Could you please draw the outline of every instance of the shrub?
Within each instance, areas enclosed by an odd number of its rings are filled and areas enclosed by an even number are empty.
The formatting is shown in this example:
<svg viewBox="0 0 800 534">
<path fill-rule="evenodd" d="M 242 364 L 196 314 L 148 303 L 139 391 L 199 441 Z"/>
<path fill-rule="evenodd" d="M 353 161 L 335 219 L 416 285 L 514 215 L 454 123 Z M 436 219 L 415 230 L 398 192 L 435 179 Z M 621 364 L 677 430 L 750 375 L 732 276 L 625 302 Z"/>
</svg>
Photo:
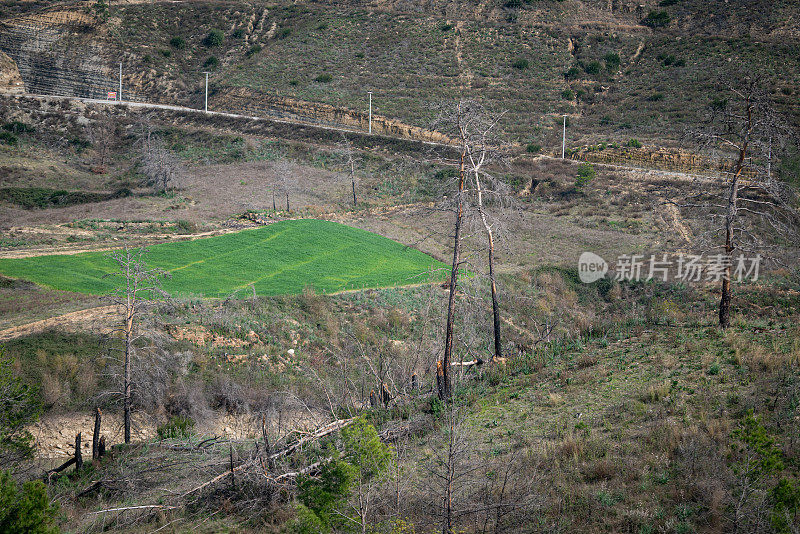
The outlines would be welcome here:
<svg viewBox="0 0 800 534">
<path fill-rule="evenodd" d="M 580 68 L 576 66 L 572 66 L 564 73 L 564 77 L 567 79 L 576 79 L 580 77 L 581 75 L 581 70 Z"/>
<path fill-rule="evenodd" d="M 658 60 L 662 62 L 664 66 L 668 66 L 671 65 L 676 62 L 676 57 L 672 54 L 668 54 L 662 53 L 657 56 Z"/>
<path fill-rule="evenodd" d="M 446 23 L 442 23 L 439 27 L 440 31 L 444 32 L 448 32 L 449 31 L 454 27 L 452 24 Z"/>
<path fill-rule="evenodd" d="M 594 75 L 598 74 L 601 70 L 601 66 L 600 62 L 595 60 L 588 63 L 584 65 L 584 70 L 587 74 Z"/>
<path fill-rule="evenodd" d="M 519 70 L 523 70 L 528 68 L 529 66 L 529 62 L 528 60 L 523 58 L 519 58 L 512 62 L 512 67 Z"/>
<path fill-rule="evenodd" d="M 322 31 L 328 28 L 328 23 L 326 22 L 321 22 L 321 23 L 317 25 L 316 30 L 321 31 Z"/>
<path fill-rule="evenodd" d="M 291 33 L 292 32 L 291 28 L 287 27 L 281 27 L 276 33 L 276 38 L 279 39 L 284 39 L 288 37 Z"/>
<path fill-rule="evenodd" d="M 215 68 L 218 66 L 219 62 L 218 58 L 214 56 L 209 56 L 205 61 L 203 65 L 204 67 L 209 68 Z"/>
<path fill-rule="evenodd" d="M 323 73 L 315 78 L 314 81 L 320 83 L 328 83 L 332 81 L 332 75 L 331 75 L 327 73 Z"/>
<path fill-rule="evenodd" d="M 246 53 L 246 57 L 250 57 L 260 52 L 261 52 L 262 48 L 261 45 L 256 44 L 252 46 L 251 46 L 249 50 Z"/>
<path fill-rule="evenodd" d="M 221 30 L 215 29 L 210 31 L 206 37 L 204 38 L 203 43 L 206 47 L 214 47 L 222 45 L 224 38 L 224 34 Z"/>
<path fill-rule="evenodd" d="M 170 40 L 170 45 L 175 48 L 181 50 L 185 49 L 186 47 L 186 41 L 182 37 L 176 36 Z"/>
<path fill-rule="evenodd" d="M 562 116 L 560 117 L 554 117 L 553 121 L 556 126 L 562 127 L 564 124 L 564 117 Z M 566 127 L 570 127 L 571 124 L 570 117 L 566 117 Z"/>
<path fill-rule="evenodd" d="M 652 28 L 659 28 L 667 26 L 670 23 L 671 19 L 669 15 L 666 11 L 650 11 L 646 17 L 641 21 L 642 24 L 648 26 Z"/>
<path fill-rule="evenodd" d="M 563 100 L 567 100 L 572 101 L 575 97 L 575 95 L 573 91 L 569 89 L 565 89 L 567 90 L 562 91 L 561 95 Z"/>
<path fill-rule="evenodd" d="M 176 226 L 178 233 L 185 234 L 189 234 L 193 233 L 197 231 L 197 225 L 193 222 L 181 219 L 181 220 L 176 221 Z"/>
<path fill-rule="evenodd" d="M 0 134 L 0 142 L 11 146 L 15 146 L 18 144 L 18 140 L 17 136 L 11 133 L 3 130 Z"/>
<path fill-rule="evenodd" d="M 676 4 L 680 1 L 678 0 L 661 0 L 658 5 L 661 7 L 666 7 L 671 6 Z"/>
<path fill-rule="evenodd" d="M 161 55 L 167 58 L 169 58 L 171 55 L 171 50 L 167 49 L 164 49 L 160 50 Z"/>
<path fill-rule="evenodd" d="M 608 52 L 604 57 L 606 64 L 606 68 L 610 71 L 618 71 L 621 61 L 619 54 L 614 52 Z"/>
<path fill-rule="evenodd" d="M 710 102 L 709 106 L 712 110 L 717 111 L 722 111 L 727 108 L 728 100 L 723 98 L 715 98 Z"/>
<path fill-rule="evenodd" d="M 506 0 L 504 4 L 504 7 L 513 9 L 522 7 L 524 1 L 520 0 Z"/>
<path fill-rule="evenodd" d="M 531 143 L 527 145 L 526 150 L 529 153 L 538 153 L 541 151 L 542 147 L 537 144 Z"/>
<path fill-rule="evenodd" d="M 231 37 L 235 39 L 241 39 L 245 36 L 245 32 L 243 28 L 238 28 L 232 32 Z"/>
<path fill-rule="evenodd" d="M 596 175 L 596 171 L 594 166 L 590 164 L 581 164 L 578 169 L 575 181 L 575 186 L 578 188 L 583 188 L 588 184 L 594 179 Z"/>
<path fill-rule="evenodd" d="M 44 534 L 57 533 L 59 528 L 55 525 L 55 520 L 58 509 L 56 505 L 51 503 L 44 485 L 41 481 L 27 481 L 20 487 L 7 471 L 1 471 L 0 476 L 0 532 L 11 533 Z"/>
<path fill-rule="evenodd" d="M 632 138 L 624 145 L 627 147 L 637 148 L 641 148 L 642 144 L 637 140 L 638 139 Z"/>
<path fill-rule="evenodd" d="M 2 129 L 12 133 L 17 134 L 31 133 L 35 131 L 34 127 L 22 122 L 18 121 L 13 121 L 3 125 Z"/>
<path fill-rule="evenodd" d="M 194 431 L 195 422 L 190 418 L 182 416 L 174 416 L 166 423 L 157 427 L 157 434 L 160 439 L 182 439 L 190 437 Z"/>
<path fill-rule="evenodd" d="M 664 94 L 659 92 L 656 92 L 647 98 L 647 100 L 652 102 L 656 102 L 660 101 L 664 99 Z"/>
</svg>

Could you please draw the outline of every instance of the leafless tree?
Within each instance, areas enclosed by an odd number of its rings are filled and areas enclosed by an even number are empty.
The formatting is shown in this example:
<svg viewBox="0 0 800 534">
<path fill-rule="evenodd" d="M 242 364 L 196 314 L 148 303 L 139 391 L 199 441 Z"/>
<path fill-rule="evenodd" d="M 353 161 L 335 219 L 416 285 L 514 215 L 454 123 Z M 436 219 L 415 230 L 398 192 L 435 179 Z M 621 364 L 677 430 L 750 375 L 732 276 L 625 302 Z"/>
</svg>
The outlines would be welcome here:
<svg viewBox="0 0 800 534">
<path fill-rule="evenodd" d="M 454 104 L 443 104 L 434 125 L 457 142 L 458 158 L 455 163 L 457 174 L 448 208 L 454 213 L 453 234 L 453 259 L 451 265 L 448 308 L 446 324 L 444 356 L 437 368 L 439 397 L 446 400 L 452 393 L 451 369 L 454 338 L 454 328 L 459 271 L 462 267 L 462 243 L 465 218 L 469 212 L 477 212 L 487 237 L 489 256 L 489 273 L 493 304 L 494 348 L 493 359 L 502 357 L 499 304 L 494 268 L 494 247 L 495 243 L 494 228 L 489 216 L 486 202 L 490 196 L 499 196 L 500 189 L 489 191 L 489 185 L 496 186 L 500 183 L 485 170 L 488 163 L 499 157 L 494 132 L 499 117 L 494 117 L 478 102 L 471 100 L 461 100 Z"/>
<path fill-rule="evenodd" d="M 350 182 L 352 192 L 353 206 L 357 207 L 356 182 L 357 179 L 356 174 L 356 156 L 352 144 L 343 133 L 342 138 L 339 144 L 340 150 L 345 160 L 346 172 Z"/>
<path fill-rule="evenodd" d="M 502 359 L 502 347 L 499 303 L 495 273 L 495 230 L 501 223 L 501 219 L 493 216 L 488 208 L 489 204 L 500 207 L 510 202 L 511 196 L 510 189 L 485 169 L 489 163 L 501 160 L 502 154 L 498 148 L 499 142 L 494 133 L 495 127 L 502 114 L 495 117 L 479 104 L 473 104 L 469 110 L 474 116 L 472 137 L 463 145 L 467 148 L 468 168 L 472 182 L 474 203 L 486 236 L 488 256 L 488 272 L 490 284 L 492 307 L 494 347 L 493 360 Z"/>
<path fill-rule="evenodd" d="M 124 443 L 130 443 L 132 389 L 132 361 L 135 349 L 135 343 L 139 338 L 139 321 L 145 311 L 151 308 L 160 299 L 168 295 L 161 287 L 161 279 L 169 275 L 165 271 L 148 266 L 146 262 L 146 247 L 134 249 L 126 247 L 120 250 L 112 252 L 111 257 L 116 264 L 116 271 L 111 275 L 122 279 L 122 284 L 106 298 L 117 306 L 120 316 L 120 326 L 115 331 L 123 337 L 122 358 L 121 389 L 119 393 L 123 399 L 124 421 Z"/>
<path fill-rule="evenodd" d="M 277 160 L 274 166 L 275 180 L 275 185 L 279 184 L 280 187 L 285 195 L 286 203 L 286 211 L 290 212 L 290 196 L 289 198 L 291 187 L 291 174 L 292 168 L 290 163 L 286 158 L 282 158 Z"/>
<path fill-rule="evenodd" d="M 437 502 L 433 503 L 441 520 L 441 533 L 446 534 L 453 534 L 455 522 L 459 514 L 459 505 L 465 491 L 469 475 L 479 467 L 468 459 L 472 448 L 469 439 L 465 413 L 453 402 L 447 402 L 444 409 L 444 422 L 443 429 L 445 442 L 442 447 L 435 447 L 433 454 L 428 462 L 427 467 L 431 482 Z"/>
<path fill-rule="evenodd" d="M 783 238 L 796 234 L 798 222 L 795 193 L 771 173 L 771 160 L 787 143 L 791 135 L 791 130 L 777 113 L 769 95 L 770 84 L 765 76 L 752 72 L 733 72 L 720 76 L 723 97 L 711 103 L 701 127 L 688 132 L 690 137 L 722 160 L 732 158 L 731 164 L 725 166 L 713 193 L 694 196 L 680 206 L 701 209 L 712 221 L 711 229 L 699 236 L 696 244 L 705 247 L 722 240 L 723 244 L 712 248 L 722 249 L 721 299 L 719 305 L 719 325 L 726 329 L 730 324 L 731 286 L 735 252 L 760 254 L 772 248 L 769 243 L 772 237 L 779 236 Z"/>
<path fill-rule="evenodd" d="M 152 187 L 158 192 L 163 192 L 175 188 L 178 184 L 185 171 L 183 164 L 179 157 L 167 148 L 161 138 L 154 133 L 148 132 L 146 137 L 142 139 L 141 170 L 145 177 L 145 184 Z"/>
<path fill-rule="evenodd" d="M 95 155 L 96 169 L 100 172 L 105 172 L 111 157 L 112 152 L 118 140 L 117 130 L 115 122 L 109 116 L 103 116 L 91 122 L 86 127 L 87 137 L 93 148 Z"/>
</svg>

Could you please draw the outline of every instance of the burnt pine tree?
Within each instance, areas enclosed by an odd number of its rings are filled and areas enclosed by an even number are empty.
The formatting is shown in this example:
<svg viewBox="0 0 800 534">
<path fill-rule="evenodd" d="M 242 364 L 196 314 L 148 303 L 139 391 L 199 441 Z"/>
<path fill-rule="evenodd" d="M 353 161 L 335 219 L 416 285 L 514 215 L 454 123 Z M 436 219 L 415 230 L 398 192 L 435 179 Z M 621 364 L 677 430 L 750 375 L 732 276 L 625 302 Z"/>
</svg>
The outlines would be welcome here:
<svg viewBox="0 0 800 534">
<path fill-rule="evenodd" d="M 161 269 L 149 267 L 145 260 L 147 247 L 135 248 L 126 247 L 110 254 L 116 265 L 116 271 L 110 274 L 121 279 L 123 283 L 106 298 L 117 306 L 120 320 L 120 326 L 114 331 L 123 338 L 120 380 L 121 389 L 119 393 L 123 401 L 124 425 L 124 442 L 130 444 L 131 426 L 132 374 L 132 356 L 135 349 L 135 342 L 141 336 L 138 332 L 139 320 L 146 311 L 154 306 L 159 299 L 167 296 L 160 284 L 162 278 L 170 275 Z"/>
<path fill-rule="evenodd" d="M 777 250 L 776 241 L 797 234 L 798 221 L 796 194 L 772 172 L 772 161 L 783 152 L 792 140 L 792 132 L 777 112 L 770 96 L 770 82 L 761 74 L 749 72 L 734 72 L 720 76 L 720 97 L 713 100 L 708 107 L 701 127 L 688 132 L 691 137 L 723 162 L 720 180 L 712 186 L 712 192 L 694 195 L 680 207 L 699 208 L 711 222 L 710 228 L 695 239 L 704 249 L 715 248 L 722 251 L 721 293 L 718 314 L 719 324 L 723 329 L 729 327 L 733 277 L 736 254 L 767 255 Z M 778 255 L 771 255 L 772 260 L 779 261 Z"/>
<path fill-rule="evenodd" d="M 473 129 L 469 141 L 465 143 L 468 169 L 471 178 L 472 198 L 486 237 L 489 282 L 492 306 L 493 346 L 492 362 L 502 358 L 502 347 L 500 309 L 495 272 L 495 230 L 502 220 L 491 216 L 487 204 L 491 203 L 499 207 L 509 204 L 511 197 L 509 190 L 506 186 L 485 170 L 488 163 L 502 160 L 502 153 L 498 148 L 500 144 L 493 134 L 502 113 L 493 118 L 479 103 L 469 103 Z"/>
<path fill-rule="evenodd" d="M 442 399 L 450 398 L 452 391 L 451 369 L 454 338 L 454 325 L 459 274 L 462 264 L 462 241 L 465 221 L 468 215 L 477 213 L 487 235 L 490 285 L 492 295 L 494 352 L 492 359 L 502 357 L 499 302 L 494 270 L 495 250 L 494 225 L 489 216 L 486 203 L 488 197 L 499 198 L 503 197 L 497 182 L 484 169 L 489 162 L 499 159 L 498 143 L 493 135 L 499 116 L 493 118 L 481 104 L 473 100 L 462 100 L 452 104 L 444 104 L 434 125 L 452 138 L 458 152 L 458 159 L 450 162 L 456 166 L 455 182 L 451 184 L 453 198 L 448 198 L 449 208 L 454 215 L 453 226 L 453 255 L 450 272 L 449 295 L 445 331 L 445 343 L 443 359 L 437 363 L 437 384 L 438 396 Z"/>
</svg>

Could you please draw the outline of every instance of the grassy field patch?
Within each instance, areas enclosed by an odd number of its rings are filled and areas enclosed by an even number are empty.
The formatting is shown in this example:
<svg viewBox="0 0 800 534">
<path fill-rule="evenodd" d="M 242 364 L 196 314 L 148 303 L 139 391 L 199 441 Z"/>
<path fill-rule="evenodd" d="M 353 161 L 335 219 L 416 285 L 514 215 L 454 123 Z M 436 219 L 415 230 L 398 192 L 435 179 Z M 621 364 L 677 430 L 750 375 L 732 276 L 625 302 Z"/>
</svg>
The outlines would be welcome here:
<svg viewBox="0 0 800 534">
<path fill-rule="evenodd" d="M 253 286 L 259 295 L 298 293 L 308 286 L 319 292 L 327 293 L 351 289 L 406 285 L 430 281 L 430 269 L 439 269 L 444 265 L 424 253 L 373 233 L 331 222 L 311 219 L 279 222 L 263 228 L 197 240 L 155 245 L 149 249 L 148 264 L 170 272 L 171 278 L 164 281 L 164 289 L 173 294 L 223 297 L 239 292 L 250 292 Z M 0 271 L 8 276 L 29 280 L 52 288 L 94 294 L 105 294 L 123 281 L 107 274 L 114 272 L 114 263 L 107 253 L 93 252 L 74 255 L 59 255 L 0 260 Z M 436 277 L 443 276 L 444 271 L 438 270 Z"/>
</svg>

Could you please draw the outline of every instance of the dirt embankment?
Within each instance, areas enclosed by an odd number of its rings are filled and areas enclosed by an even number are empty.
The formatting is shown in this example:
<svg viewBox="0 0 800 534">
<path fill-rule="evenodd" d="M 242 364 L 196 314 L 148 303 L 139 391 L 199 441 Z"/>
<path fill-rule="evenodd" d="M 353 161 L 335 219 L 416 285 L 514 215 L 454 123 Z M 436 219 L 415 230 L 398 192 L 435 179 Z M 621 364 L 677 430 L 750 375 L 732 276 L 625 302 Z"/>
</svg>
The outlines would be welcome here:
<svg viewBox="0 0 800 534">
<path fill-rule="evenodd" d="M 89 413 L 84 414 L 69 413 L 46 415 L 28 429 L 34 437 L 36 449 L 35 454 L 37 458 L 66 458 L 74 453 L 75 435 L 80 432 L 84 458 L 91 457 L 91 445 L 93 437 L 94 417 Z M 194 430 L 199 435 L 235 440 L 244 440 L 261 436 L 261 417 L 250 415 L 233 415 L 226 413 L 213 413 L 209 418 L 196 422 Z M 290 430 L 306 430 L 317 427 L 327 421 L 325 416 L 300 409 L 293 409 L 281 416 L 279 429 L 277 421 L 267 422 L 268 430 L 280 436 Z M 131 437 L 134 442 L 152 439 L 157 436 L 158 425 L 164 422 L 162 418 L 142 413 L 133 412 L 132 416 Z M 123 442 L 123 420 L 122 413 L 102 413 L 101 435 L 106 437 L 107 447 Z"/>
<path fill-rule="evenodd" d="M 111 305 L 85 309 L 7 329 L 0 331 L 0 342 L 45 331 L 54 328 L 69 331 L 80 331 L 87 330 L 89 326 L 96 331 L 103 333 L 111 331 L 114 323 L 118 318 L 116 306 Z"/>
</svg>

